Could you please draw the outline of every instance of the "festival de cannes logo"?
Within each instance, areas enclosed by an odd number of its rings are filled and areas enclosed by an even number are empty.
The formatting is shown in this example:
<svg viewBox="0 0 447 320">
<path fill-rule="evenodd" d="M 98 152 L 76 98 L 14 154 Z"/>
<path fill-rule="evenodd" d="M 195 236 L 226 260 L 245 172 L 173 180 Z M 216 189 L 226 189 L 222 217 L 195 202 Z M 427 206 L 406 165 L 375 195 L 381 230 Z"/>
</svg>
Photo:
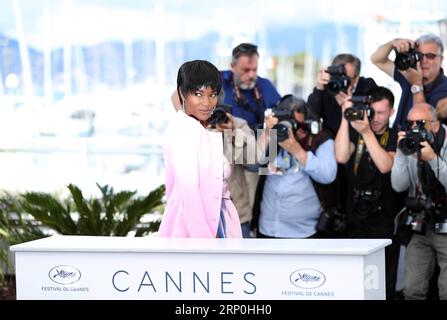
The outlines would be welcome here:
<svg viewBox="0 0 447 320">
<path fill-rule="evenodd" d="M 305 289 L 312 289 L 317 288 L 321 286 L 325 283 L 326 279 L 325 275 L 318 270 L 310 269 L 300 269 L 293 272 L 290 276 L 290 280 L 293 285 L 300 288 Z"/>
<path fill-rule="evenodd" d="M 53 282 L 64 285 L 72 284 L 80 280 L 81 276 L 81 272 L 76 268 L 72 266 L 66 265 L 61 265 L 59 266 L 53 267 L 49 272 L 48 276 Z"/>
</svg>

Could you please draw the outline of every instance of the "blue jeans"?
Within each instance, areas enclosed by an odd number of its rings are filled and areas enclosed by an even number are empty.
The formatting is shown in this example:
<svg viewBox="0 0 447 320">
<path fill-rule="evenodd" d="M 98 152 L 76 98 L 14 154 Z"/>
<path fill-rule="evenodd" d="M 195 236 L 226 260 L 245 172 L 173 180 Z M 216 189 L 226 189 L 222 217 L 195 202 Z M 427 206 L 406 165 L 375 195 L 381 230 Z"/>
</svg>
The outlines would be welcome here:
<svg viewBox="0 0 447 320">
<path fill-rule="evenodd" d="M 250 222 L 246 222 L 241 224 L 242 236 L 244 238 L 250 238 Z"/>
</svg>

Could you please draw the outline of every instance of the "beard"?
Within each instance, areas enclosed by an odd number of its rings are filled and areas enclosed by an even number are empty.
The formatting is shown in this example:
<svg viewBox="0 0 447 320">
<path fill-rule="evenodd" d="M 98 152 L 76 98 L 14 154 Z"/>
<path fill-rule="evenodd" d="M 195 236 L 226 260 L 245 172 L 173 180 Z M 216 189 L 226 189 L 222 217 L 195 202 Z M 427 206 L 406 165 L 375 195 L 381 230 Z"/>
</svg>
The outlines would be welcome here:
<svg viewBox="0 0 447 320">
<path fill-rule="evenodd" d="M 243 83 L 239 77 L 235 73 L 234 75 L 234 79 L 235 83 L 240 89 L 245 90 L 251 90 L 255 88 L 257 78 L 251 79 L 250 78 L 250 82 L 246 83 L 248 82 Z"/>
<path fill-rule="evenodd" d="M 378 134 L 382 134 L 386 129 L 388 127 L 388 123 L 383 124 L 378 122 L 375 122 L 370 124 L 371 128 L 373 125 L 376 129 L 375 131 L 373 128 L 374 133 Z"/>
</svg>

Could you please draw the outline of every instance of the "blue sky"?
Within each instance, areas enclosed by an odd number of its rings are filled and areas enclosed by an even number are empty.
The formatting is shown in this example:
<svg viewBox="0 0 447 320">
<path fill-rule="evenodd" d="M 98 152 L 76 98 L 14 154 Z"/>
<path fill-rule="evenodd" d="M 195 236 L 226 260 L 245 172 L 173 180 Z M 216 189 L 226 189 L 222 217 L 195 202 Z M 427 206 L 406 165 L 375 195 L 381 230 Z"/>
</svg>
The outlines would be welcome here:
<svg viewBox="0 0 447 320">
<path fill-rule="evenodd" d="M 154 39 L 161 36 L 165 41 L 179 40 L 194 40 L 210 32 L 218 32 L 225 36 L 249 35 L 266 29 L 281 26 L 305 26 L 309 28 L 324 22 L 355 25 L 367 23 L 381 16 L 397 22 L 404 16 L 413 20 L 435 20 L 447 17 L 447 1 L 437 0 L 382 0 L 366 1 L 340 0 L 336 1 L 322 0 L 307 1 L 295 0 L 215 0 L 211 1 L 193 0 L 0 0 L 0 32 L 12 37 L 17 36 L 16 17 L 13 3 L 18 3 L 22 14 L 24 31 L 28 42 L 37 47 L 42 46 L 45 37 L 54 47 L 61 46 L 69 34 L 74 43 L 95 43 L 107 40 L 140 39 Z"/>
</svg>

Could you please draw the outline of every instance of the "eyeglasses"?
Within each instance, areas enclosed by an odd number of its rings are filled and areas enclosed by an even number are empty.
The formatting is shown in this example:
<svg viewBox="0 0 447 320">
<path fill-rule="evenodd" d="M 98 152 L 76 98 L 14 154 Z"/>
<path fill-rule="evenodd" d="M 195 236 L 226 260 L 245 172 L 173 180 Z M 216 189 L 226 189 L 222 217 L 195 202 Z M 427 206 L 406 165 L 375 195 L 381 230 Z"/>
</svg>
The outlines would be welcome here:
<svg viewBox="0 0 447 320">
<path fill-rule="evenodd" d="M 424 53 L 418 52 L 420 59 L 421 60 L 425 57 L 429 60 L 434 60 L 437 56 L 441 56 L 439 54 L 433 53 Z"/>
<path fill-rule="evenodd" d="M 435 122 L 434 120 L 430 120 L 420 119 L 422 120 L 411 121 L 413 120 L 406 121 L 407 125 L 407 128 L 411 128 L 416 124 L 418 126 L 424 126 L 426 123 L 431 122 Z"/>
</svg>

